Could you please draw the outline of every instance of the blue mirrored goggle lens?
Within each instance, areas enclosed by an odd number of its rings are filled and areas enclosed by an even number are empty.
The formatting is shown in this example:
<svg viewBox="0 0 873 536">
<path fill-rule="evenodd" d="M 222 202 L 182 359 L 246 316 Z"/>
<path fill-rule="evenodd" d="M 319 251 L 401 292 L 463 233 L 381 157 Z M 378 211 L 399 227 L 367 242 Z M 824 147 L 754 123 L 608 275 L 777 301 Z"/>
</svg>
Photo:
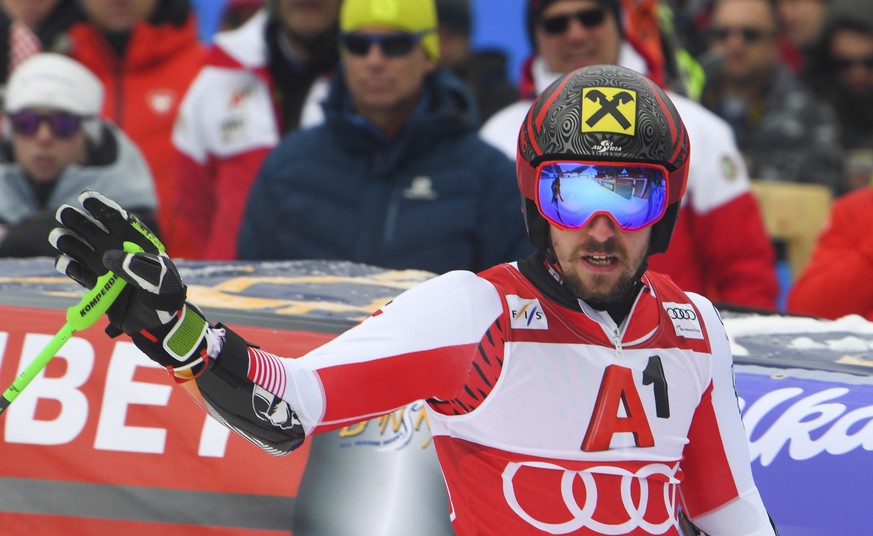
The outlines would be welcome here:
<svg viewBox="0 0 873 536">
<path fill-rule="evenodd" d="M 540 212 L 552 223 L 561 228 L 581 228 L 597 213 L 608 213 L 623 230 L 638 230 L 654 223 L 663 216 L 667 202 L 667 182 L 664 169 L 658 167 L 570 162 L 545 164 L 539 171 L 537 201 Z"/>
</svg>

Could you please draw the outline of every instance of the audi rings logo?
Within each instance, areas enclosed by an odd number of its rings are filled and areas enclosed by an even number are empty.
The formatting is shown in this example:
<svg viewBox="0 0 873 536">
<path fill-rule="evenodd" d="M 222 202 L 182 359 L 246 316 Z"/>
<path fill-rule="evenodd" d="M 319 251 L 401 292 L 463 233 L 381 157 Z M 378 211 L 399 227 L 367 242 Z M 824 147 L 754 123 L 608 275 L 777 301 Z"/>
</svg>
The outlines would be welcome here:
<svg viewBox="0 0 873 536">
<path fill-rule="evenodd" d="M 604 535 L 616 535 L 627 534 L 640 528 L 648 534 L 663 534 L 674 527 L 675 495 L 677 480 L 674 476 L 679 464 L 673 467 L 663 464 L 653 463 L 632 471 L 617 466 L 595 466 L 583 471 L 573 471 L 552 463 L 528 461 L 519 463 L 509 462 L 502 473 L 504 497 L 513 512 L 530 525 L 548 534 L 570 534 L 584 527 Z M 562 472 L 560 483 L 560 495 L 570 516 L 568 521 L 557 523 L 540 520 L 524 509 L 517 498 L 515 480 L 520 468 L 527 468 Z M 611 504 L 621 504 L 627 514 L 628 519 L 620 524 L 606 523 L 593 519 L 598 503 L 598 477 L 605 475 L 621 476 L 620 497 L 604 496 L 602 500 Z M 663 521 L 655 522 L 645 519 L 649 506 L 650 486 L 657 486 L 663 488 Z M 580 479 L 584 487 L 584 504 L 580 507 L 574 495 L 573 486 L 575 478 Z M 638 483 L 639 491 L 635 500 L 631 489 L 634 482 Z M 661 475 L 655 483 L 648 480 L 651 475 Z M 557 517 L 550 514 L 551 519 Z"/>
<path fill-rule="evenodd" d="M 670 318 L 676 320 L 697 320 L 697 315 L 693 309 L 680 308 L 676 307 L 667 307 L 666 310 Z"/>
</svg>

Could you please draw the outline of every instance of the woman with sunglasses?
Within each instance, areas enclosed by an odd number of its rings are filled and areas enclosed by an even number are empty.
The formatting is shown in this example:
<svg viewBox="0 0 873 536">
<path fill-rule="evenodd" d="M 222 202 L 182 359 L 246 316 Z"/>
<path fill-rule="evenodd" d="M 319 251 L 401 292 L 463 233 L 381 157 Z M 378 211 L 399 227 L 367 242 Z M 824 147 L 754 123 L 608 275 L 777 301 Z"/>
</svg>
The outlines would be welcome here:
<svg viewBox="0 0 873 536">
<path fill-rule="evenodd" d="M 149 226 L 154 225 L 154 213 L 157 203 L 151 172 L 139 151 L 121 131 L 97 117 L 103 100 L 103 87 L 94 75 L 78 62 L 61 55 L 45 53 L 32 56 L 13 72 L 6 90 L 6 105 L 0 149 L 3 161 L 0 165 L 0 256 L 11 257 L 47 256 L 56 254 L 45 237 L 53 225 L 54 212 L 61 204 L 72 202 L 83 188 L 97 188 L 103 191 L 111 191 L 114 198 L 138 214 Z"/>
</svg>

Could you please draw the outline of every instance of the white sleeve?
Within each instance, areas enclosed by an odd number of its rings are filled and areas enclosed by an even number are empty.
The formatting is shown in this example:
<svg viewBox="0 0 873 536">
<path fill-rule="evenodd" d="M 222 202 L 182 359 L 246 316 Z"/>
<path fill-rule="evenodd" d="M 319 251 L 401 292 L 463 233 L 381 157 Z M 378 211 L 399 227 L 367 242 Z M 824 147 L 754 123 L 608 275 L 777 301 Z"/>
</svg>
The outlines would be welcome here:
<svg viewBox="0 0 873 536">
<path fill-rule="evenodd" d="M 684 499 L 697 500 L 688 497 L 689 493 L 719 495 L 728 499 L 715 507 L 697 515 L 692 511 L 689 516 L 694 524 L 711 536 L 771 536 L 775 534 L 768 515 L 752 475 L 748 440 L 739 410 L 733 371 L 733 360 L 728 339 L 722 322 L 714 306 L 705 298 L 689 293 L 702 316 L 708 333 L 712 350 L 712 412 L 702 411 L 694 417 L 703 417 L 704 423 L 698 430 L 710 437 L 721 437 L 720 445 L 715 446 L 704 453 L 707 470 L 706 476 L 686 474 L 687 481 L 698 480 L 683 490 Z M 729 495 L 724 494 L 726 489 L 732 490 Z"/>
<path fill-rule="evenodd" d="M 333 340 L 298 359 L 280 360 L 290 380 L 282 396 L 297 413 L 308 435 L 322 426 L 334 427 L 339 423 L 356 422 L 379 415 L 419 399 L 445 396 L 449 389 L 461 390 L 468 374 L 476 348 L 490 326 L 504 311 L 498 292 L 492 284 L 470 272 L 456 271 L 439 276 L 403 293 L 371 317 Z"/>
</svg>

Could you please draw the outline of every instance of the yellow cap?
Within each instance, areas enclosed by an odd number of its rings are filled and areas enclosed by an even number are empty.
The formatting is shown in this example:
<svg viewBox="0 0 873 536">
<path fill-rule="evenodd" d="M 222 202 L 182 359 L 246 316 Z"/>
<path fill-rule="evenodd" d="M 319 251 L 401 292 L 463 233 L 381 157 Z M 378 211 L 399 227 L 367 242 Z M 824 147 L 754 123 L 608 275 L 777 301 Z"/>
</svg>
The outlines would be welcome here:
<svg viewBox="0 0 873 536">
<path fill-rule="evenodd" d="M 364 28 L 374 27 L 395 29 L 412 33 L 429 32 L 421 39 L 421 45 L 429 57 L 435 61 L 439 59 L 439 43 L 436 31 L 437 27 L 437 18 L 434 0 L 344 0 L 340 11 L 340 27 L 343 32 L 351 32 Z"/>
</svg>

